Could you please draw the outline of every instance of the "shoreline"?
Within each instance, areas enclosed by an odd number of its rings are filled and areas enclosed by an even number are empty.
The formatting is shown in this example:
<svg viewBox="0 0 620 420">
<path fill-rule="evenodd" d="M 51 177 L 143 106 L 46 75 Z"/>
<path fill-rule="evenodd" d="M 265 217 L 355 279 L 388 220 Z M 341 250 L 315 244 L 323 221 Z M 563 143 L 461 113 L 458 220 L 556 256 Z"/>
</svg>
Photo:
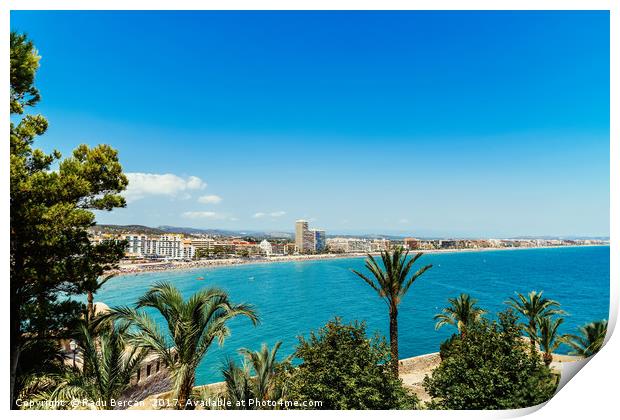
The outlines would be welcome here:
<svg viewBox="0 0 620 420">
<path fill-rule="evenodd" d="M 244 265 L 265 264 L 291 262 L 299 262 L 325 260 L 340 259 L 350 259 L 363 258 L 367 257 L 368 253 L 346 253 L 344 254 L 289 255 L 284 256 L 264 257 L 255 259 L 247 258 L 207 259 L 188 262 L 184 261 L 153 262 L 133 264 L 120 264 L 118 269 L 110 270 L 105 273 L 106 276 L 111 274 L 119 276 L 132 275 L 149 273 L 175 271 L 188 271 L 196 269 L 223 267 L 230 267 Z M 443 254 L 469 252 L 484 252 L 507 251 L 551 249 L 585 247 L 609 246 L 609 244 L 592 244 L 590 245 L 569 245 L 534 247 L 522 247 L 504 248 L 506 247 L 484 248 L 442 249 L 424 250 L 409 250 L 413 254 L 419 252 L 426 254 Z M 381 252 L 371 252 L 370 255 L 375 256 L 379 256 Z"/>
</svg>

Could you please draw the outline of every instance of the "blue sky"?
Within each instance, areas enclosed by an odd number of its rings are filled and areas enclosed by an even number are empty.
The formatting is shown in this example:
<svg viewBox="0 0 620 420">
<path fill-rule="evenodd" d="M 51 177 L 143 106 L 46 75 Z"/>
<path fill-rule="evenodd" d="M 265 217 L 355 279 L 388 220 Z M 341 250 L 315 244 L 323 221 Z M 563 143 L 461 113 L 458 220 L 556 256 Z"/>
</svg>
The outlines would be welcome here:
<svg viewBox="0 0 620 420">
<path fill-rule="evenodd" d="M 50 129 L 37 145 L 67 154 L 78 144 L 108 143 L 119 150 L 121 161 L 130 178 L 127 208 L 97 215 L 100 223 L 167 225 L 244 230 L 293 230 L 294 219 L 305 218 L 314 226 L 337 232 L 395 233 L 428 236 L 609 235 L 609 13 L 603 12 L 45 12 L 11 12 L 11 29 L 28 32 L 43 56 L 37 82 L 43 99 L 36 109 L 50 119 Z"/>
</svg>

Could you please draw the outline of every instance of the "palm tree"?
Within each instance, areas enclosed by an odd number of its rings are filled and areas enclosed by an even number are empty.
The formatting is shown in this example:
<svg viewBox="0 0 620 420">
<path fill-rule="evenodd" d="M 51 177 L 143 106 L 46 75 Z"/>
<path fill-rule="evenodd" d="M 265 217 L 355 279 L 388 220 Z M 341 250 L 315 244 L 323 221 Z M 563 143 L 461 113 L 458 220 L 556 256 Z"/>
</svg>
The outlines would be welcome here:
<svg viewBox="0 0 620 420">
<path fill-rule="evenodd" d="M 467 294 L 463 293 L 456 298 L 449 298 L 450 305 L 442 310 L 442 313 L 435 315 L 434 319 L 438 321 L 437 322 L 435 327 L 436 331 L 444 325 L 455 325 L 463 338 L 466 333 L 467 327 L 478 321 L 480 318 L 486 311 L 476 306 L 477 299 L 472 298 Z"/>
<path fill-rule="evenodd" d="M 282 342 L 278 341 L 271 350 L 263 343 L 259 351 L 252 351 L 246 348 L 240 349 L 240 353 L 246 357 L 250 364 L 255 374 L 254 381 L 254 392 L 257 398 L 264 400 L 278 400 L 281 396 L 281 389 L 277 389 L 273 381 L 277 368 L 279 364 L 276 360 L 276 354 L 281 346 Z M 290 361 L 292 357 L 288 357 L 283 363 Z"/>
<path fill-rule="evenodd" d="M 601 320 L 584 325 L 579 329 L 582 336 L 570 335 L 566 335 L 566 343 L 573 348 L 572 354 L 585 357 L 589 357 L 597 353 L 602 348 L 607 331 L 608 320 Z"/>
<path fill-rule="evenodd" d="M 527 320 L 526 331 L 530 339 L 532 354 L 535 350 L 535 345 L 538 340 L 537 327 L 539 319 L 555 315 L 566 314 L 563 310 L 559 309 L 560 304 L 557 301 L 542 297 L 543 292 L 531 291 L 526 298 L 522 293 L 517 293 L 517 298 L 511 298 L 506 303 L 524 316 Z"/>
<path fill-rule="evenodd" d="M 553 359 L 552 354 L 559 346 L 563 341 L 564 343 L 565 336 L 558 334 L 558 328 L 563 322 L 563 318 L 552 319 L 551 317 L 543 317 L 538 320 L 538 326 L 540 333 L 540 343 L 543 354 L 543 359 L 546 366 L 550 365 Z"/>
<path fill-rule="evenodd" d="M 277 342 L 271 350 L 264 343 L 259 351 L 252 351 L 244 347 L 238 351 L 244 356 L 244 361 L 241 367 L 235 364 L 233 360 L 228 360 L 223 370 L 223 374 L 226 383 L 228 398 L 238 408 L 248 408 L 248 401 L 251 399 L 278 401 L 283 397 L 284 391 L 282 384 L 276 383 L 276 370 L 281 365 L 290 362 L 293 356 L 290 356 L 282 362 L 276 362 L 276 355 L 282 343 L 283 342 Z M 245 404 L 237 405 L 236 401 L 246 401 Z"/>
<path fill-rule="evenodd" d="M 355 270 L 351 271 L 363 279 L 373 290 L 375 290 L 388 306 L 389 312 L 390 334 L 391 361 L 393 374 L 398 378 L 398 307 L 401 301 L 415 280 L 433 266 L 431 265 L 426 265 L 410 276 L 409 274 L 413 265 L 423 254 L 420 252 L 407 261 L 408 251 L 404 251 L 402 247 L 396 249 L 392 252 L 386 251 L 381 252 L 381 259 L 383 263 L 383 268 L 381 268 L 375 259 L 369 253 L 364 265 L 371 272 L 371 277 L 365 275 Z"/>
<path fill-rule="evenodd" d="M 250 402 L 254 397 L 251 380 L 251 377 L 249 365 L 245 361 L 241 367 L 236 364 L 233 360 L 229 358 L 226 363 L 222 371 L 226 386 L 226 394 L 228 399 L 231 403 L 231 408 L 234 409 L 249 410 L 255 407 L 250 404 Z"/>
<path fill-rule="evenodd" d="M 30 392 L 35 391 L 31 401 L 47 401 L 64 402 L 64 408 L 72 408 L 68 403 L 74 400 L 84 400 L 89 402 L 88 406 L 83 408 L 94 408 L 108 410 L 115 408 L 113 402 L 119 399 L 123 393 L 130 387 L 131 378 L 138 370 L 148 351 L 127 345 L 127 326 L 117 326 L 107 322 L 107 325 L 101 325 L 95 337 L 84 323 L 78 327 L 78 336 L 83 356 L 83 369 L 70 370 L 33 379 Z"/>
<path fill-rule="evenodd" d="M 84 282 L 83 287 L 87 294 L 87 319 L 91 320 L 94 319 L 95 314 L 94 299 L 94 294 L 109 280 L 115 276 L 113 274 L 103 277 L 100 281 L 99 277 L 94 276 L 89 278 Z"/>
<path fill-rule="evenodd" d="M 133 326 L 129 341 L 133 344 L 155 353 L 165 362 L 172 376 L 173 388 L 177 402 L 176 409 L 192 408 L 187 403 L 194 385 L 196 368 L 215 340 L 221 345 L 230 333 L 227 322 L 238 316 L 248 317 L 256 326 L 258 318 L 252 306 L 247 304 L 232 304 L 226 292 L 218 288 L 212 288 L 200 290 L 185 301 L 178 289 L 166 282 L 158 282 L 138 300 L 136 309 L 122 307 L 113 309 L 108 316 L 126 321 Z M 140 308 L 151 308 L 157 310 L 165 320 L 170 340 L 167 340 L 163 333 L 151 318 Z"/>
</svg>

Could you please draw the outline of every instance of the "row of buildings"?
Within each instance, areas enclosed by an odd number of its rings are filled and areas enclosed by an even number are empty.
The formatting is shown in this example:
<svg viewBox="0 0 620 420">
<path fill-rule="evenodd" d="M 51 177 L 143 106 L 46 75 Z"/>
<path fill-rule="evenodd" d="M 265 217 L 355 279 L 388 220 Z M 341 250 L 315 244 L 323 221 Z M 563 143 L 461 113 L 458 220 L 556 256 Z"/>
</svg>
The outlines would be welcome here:
<svg viewBox="0 0 620 420">
<path fill-rule="evenodd" d="M 432 239 L 432 240 L 412 238 L 405 238 L 401 240 L 370 239 L 343 237 L 327 238 L 327 251 L 333 253 L 358 253 L 379 252 L 399 247 L 409 250 L 438 250 L 461 249 L 506 248 L 529 248 L 559 246 L 582 245 L 593 245 L 605 243 L 604 241 L 594 240 L 536 239 Z"/>
<path fill-rule="evenodd" d="M 411 237 L 397 240 L 344 237 L 327 238 L 324 229 L 310 229 L 306 220 L 297 220 L 295 227 L 295 241 L 279 240 L 254 242 L 248 238 L 212 237 L 204 235 L 163 234 L 159 235 L 132 233 L 115 234 L 111 233 L 101 233 L 93 236 L 92 241 L 97 242 L 107 240 L 126 240 L 126 258 L 134 259 L 191 260 L 201 258 L 213 258 L 235 256 L 247 257 L 281 255 L 328 253 L 362 253 L 379 252 L 402 246 L 409 250 L 439 250 L 462 249 L 503 248 L 527 248 L 557 246 L 601 244 L 601 240 L 526 239 L 420 239 Z"/>
<path fill-rule="evenodd" d="M 92 241 L 96 243 L 107 240 L 126 240 L 126 252 L 125 257 L 129 259 L 155 259 L 178 260 L 190 260 L 198 258 L 235 255 L 240 256 L 262 256 L 294 254 L 295 250 L 294 244 L 285 242 L 270 242 L 266 240 L 259 242 L 250 241 L 237 238 L 216 238 L 205 236 L 187 236 L 180 234 L 173 234 L 153 235 L 129 233 L 125 234 L 100 234 L 92 237 Z"/>
</svg>

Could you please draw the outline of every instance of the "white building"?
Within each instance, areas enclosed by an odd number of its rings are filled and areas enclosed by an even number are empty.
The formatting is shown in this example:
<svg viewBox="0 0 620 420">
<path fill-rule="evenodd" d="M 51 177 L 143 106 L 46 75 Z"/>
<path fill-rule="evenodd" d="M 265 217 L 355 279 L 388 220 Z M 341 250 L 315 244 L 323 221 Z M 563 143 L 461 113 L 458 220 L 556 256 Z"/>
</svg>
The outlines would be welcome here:
<svg viewBox="0 0 620 420">
<path fill-rule="evenodd" d="M 181 253 L 180 258 L 187 259 L 192 259 L 194 258 L 196 253 L 196 249 L 193 245 L 191 240 L 189 239 L 183 239 L 181 243 Z"/>
<path fill-rule="evenodd" d="M 374 252 L 378 252 L 387 251 L 391 248 L 391 244 L 390 240 L 384 239 L 376 239 L 371 242 L 371 251 Z"/>
<path fill-rule="evenodd" d="M 128 255 L 138 257 L 176 259 L 189 259 L 194 258 L 196 248 L 192 245 L 191 240 L 182 238 L 182 235 L 161 235 L 158 237 L 143 235 L 127 235 L 123 238 L 128 242 L 126 250 Z"/>
<path fill-rule="evenodd" d="M 262 253 L 263 253 L 269 256 L 272 254 L 273 250 L 271 243 L 266 240 L 264 240 L 260 242 L 259 247 Z"/>
<path fill-rule="evenodd" d="M 372 251 L 372 244 L 369 240 L 354 238 L 331 238 L 326 240 L 328 248 L 332 252 L 357 253 L 367 253 Z"/>
</svg>

